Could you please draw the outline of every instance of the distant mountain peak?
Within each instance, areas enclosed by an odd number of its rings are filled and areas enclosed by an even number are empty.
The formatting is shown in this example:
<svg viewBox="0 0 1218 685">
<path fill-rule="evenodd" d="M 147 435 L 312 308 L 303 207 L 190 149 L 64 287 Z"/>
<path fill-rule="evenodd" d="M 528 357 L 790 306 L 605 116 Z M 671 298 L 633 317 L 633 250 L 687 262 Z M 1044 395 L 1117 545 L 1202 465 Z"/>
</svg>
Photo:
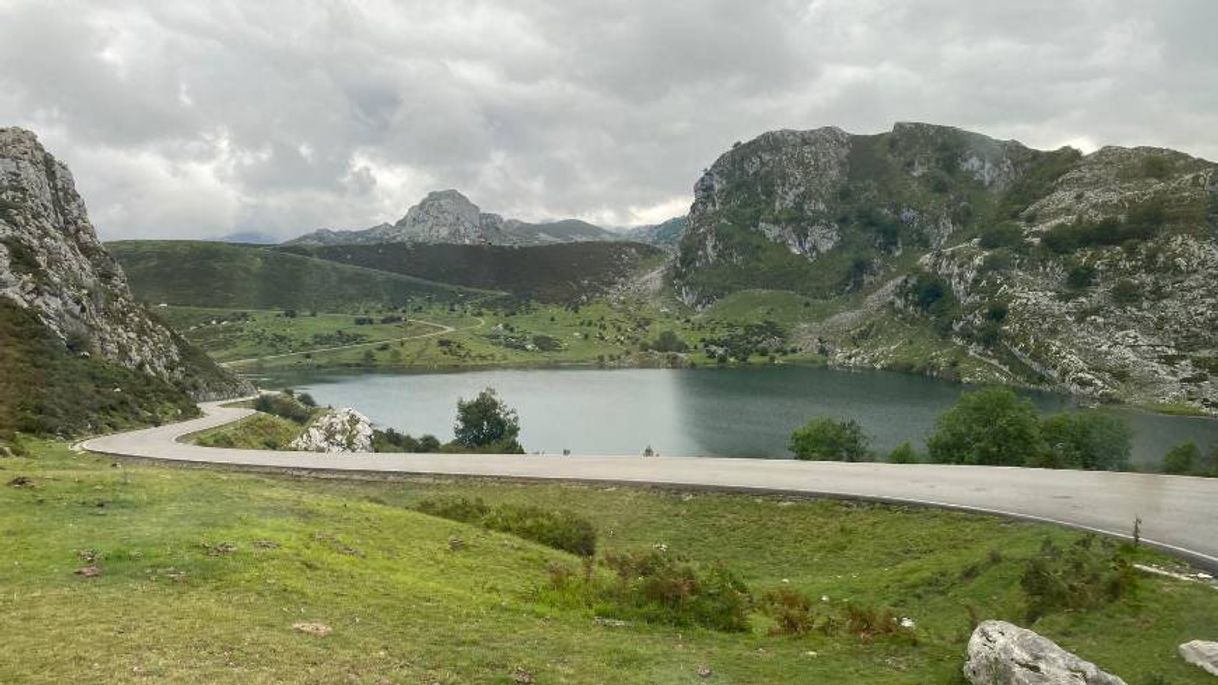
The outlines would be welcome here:
<svg viewBox="0 0 1218 685">
<path fill-rule="evenodd" d="M 503 218 L 500 214 L 485 212 L 458 189 L 432 190 L 393 224 L 384 223 L 361 231 L 339 231 L 321 229 L 292 240 L 287 244 L 316 245 L 395 243 L 464 244 L 537 245 L 572 242 L 621 240 L 621 236 L 611 231 L 579 220 L 569 219 L 535 223 Z"/>
</svg>

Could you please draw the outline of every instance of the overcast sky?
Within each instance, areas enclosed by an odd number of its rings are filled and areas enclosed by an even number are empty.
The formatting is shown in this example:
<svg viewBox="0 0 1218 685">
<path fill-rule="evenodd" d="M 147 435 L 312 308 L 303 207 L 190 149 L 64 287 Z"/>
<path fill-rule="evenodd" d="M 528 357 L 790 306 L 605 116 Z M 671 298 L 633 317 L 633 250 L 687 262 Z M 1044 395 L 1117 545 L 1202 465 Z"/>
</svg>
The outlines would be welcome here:
<svg viewBox="0 0 1218 685">
<path fill-rule="evenodd" d="M 747 0 L 357 1 L 339 2 L 220 1 L 0 0 L 0 124 L 31 127 L 53 153 L 71 166 L 102 237 L 215 237 L 243 230 L 286 237 L 319 227 L 355 228 L 395 219 L 429 190 L 455 186 L 486 210 L 525 220 L 573 216 L 608 225 L 652 223 L 686 212 L 698 174 L 733 143 L 772 129 L 836 125 L 852 132 L 877 132 L 905 119 L 951 124 L 1040 147 L 1157 144 L 1218 160 L 1218 3 L 1214 0 L 1024 0 L 1020 2 L 829 0 Z"/>
</svg>

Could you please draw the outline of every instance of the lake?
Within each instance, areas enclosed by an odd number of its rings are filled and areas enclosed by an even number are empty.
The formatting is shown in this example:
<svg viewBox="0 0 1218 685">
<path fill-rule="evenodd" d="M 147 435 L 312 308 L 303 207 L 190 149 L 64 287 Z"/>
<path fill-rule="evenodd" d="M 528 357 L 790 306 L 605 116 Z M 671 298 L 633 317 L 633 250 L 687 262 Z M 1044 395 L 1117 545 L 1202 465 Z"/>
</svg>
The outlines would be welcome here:
<svg viewBox="0 0 1218 685">
<path fill-rule="evenodd" d="M 789 434 L 814 415 L 856 419 L 870 436 L 872 449 L 884 454 L 907 439 L 919 447 L 937 417 L 969 387 L 921 376 L 875 371 L 852 371 L 796 366 L 773 366 L 761 368 L 695 369 L 512 369 L 416 374 L 310 372 L 278 375 L 262 382 L 307 391 L 322 405 L 353 407 L 369 416 L 375 423 L 415 435 L 430 433 L 446 441 L 451 439 L 456 402 L 491 386 L 520 416 L 522 444 L 529 452 L 595 454 L 640 454 L 648 446 L 665 455 L 789 458 L 786 446 Z M 1204 418 L 1165 416 L 1124 408 L 1105 408 L 1129 421 L 1135 432 L 1133 462 L 1143 466 L 1157 464 L 1170 446 L 1189 439 L 1204 447 L 1218 442 L 1218 421 Z M 1071 398 L 1043 392 L 1022 392 L 1044 413 L 1075 407 Z"/>
</svg>

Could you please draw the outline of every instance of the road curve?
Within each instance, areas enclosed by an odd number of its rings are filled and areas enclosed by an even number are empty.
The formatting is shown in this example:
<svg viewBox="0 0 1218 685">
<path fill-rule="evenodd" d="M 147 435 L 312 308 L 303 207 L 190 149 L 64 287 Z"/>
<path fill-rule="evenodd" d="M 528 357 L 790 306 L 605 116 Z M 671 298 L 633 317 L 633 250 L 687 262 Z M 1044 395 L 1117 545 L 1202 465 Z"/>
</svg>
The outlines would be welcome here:
<svg viewBox="0 0 1218 685">
<path fill-rule="evenodd" d="M 1211 571 L 1218 571 L 1218 479 L 1146 474 L 1035 469 L 1012 467 L 823 462 L 765 459 L 689 457 L 384 454 L 328 454 L 301 452 L 212 448 L 177 442 L 180 437 L 247 417 L 253 410 L 227 407 L 215 402 L 200 404 L 204 417 L 173 424 L 94 438 L 80 443 L 85 450 L 108 455 L 250 467 L 315 471 L 447 475 L 614 482 L 817 495 L 947 507 L 1055 523 L 1127 538 L 1140 517 L 1142 541 L 1183 557 Z"/>
</svg>

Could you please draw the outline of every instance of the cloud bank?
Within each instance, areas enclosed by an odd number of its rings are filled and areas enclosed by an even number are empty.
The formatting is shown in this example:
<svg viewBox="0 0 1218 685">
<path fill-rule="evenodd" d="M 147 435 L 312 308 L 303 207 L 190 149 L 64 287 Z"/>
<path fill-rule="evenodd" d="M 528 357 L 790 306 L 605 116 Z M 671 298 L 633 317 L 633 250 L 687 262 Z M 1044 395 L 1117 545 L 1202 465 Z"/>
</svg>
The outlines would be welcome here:
<svg viewBox="0 0 1218 685">
<path fill-rule="evenodd" d="M 428 190 L 455 186 L 486 210 L 526 220 L 574 216 L 609 225 L 653 223 L 685 211 L 698 173 L 733 143 L 768 130 L 836 125 L 853 132 L 877 132 L 905 119 L 951 124 L 1040 147 L 1157 144 L 1218 160 L 1218 40 L 1218 4 L 1208 0 L 1073 0 L 979 3 L 968 0 L 811 0 L 598 1 L 562 0 L 391 2 L 387 0 L 148 2 L 105 0 L 47 2 L 0 0 L 0 125 L 28 126 L 72 168 L 103 238 L 205 238 L 252 230 L 284 238 L 320 227 L 355 228 L 395 219 Z"/>
</svg>

